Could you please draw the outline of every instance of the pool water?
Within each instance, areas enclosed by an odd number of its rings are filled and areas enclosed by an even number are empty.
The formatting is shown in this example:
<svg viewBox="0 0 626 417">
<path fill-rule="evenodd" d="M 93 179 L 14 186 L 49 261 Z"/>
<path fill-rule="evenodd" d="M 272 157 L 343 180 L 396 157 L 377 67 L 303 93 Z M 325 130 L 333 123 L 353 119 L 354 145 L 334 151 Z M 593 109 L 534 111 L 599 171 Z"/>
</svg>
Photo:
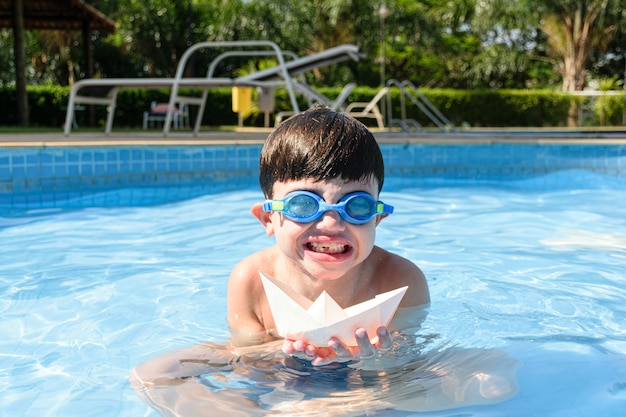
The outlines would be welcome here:
<svg viewBox="0 0 626 417">
<path fill-rule="evenodd" d="M 504 351 L 522 365 L 515 372 L 520 393 L 505 402 L 414 414 L 430 416 L 576 416 L 612 417 L 625 414 L 626 404 L 626 180 L 582 171 L 503 181 L 468 181 L 451 179 L 390 177 L 380 198 L 396 207 L 396 212 L 379 225 L 376 244 L 412 260 L 423 269 L 430 285 L 432 303 L 428 317 L 415 337 L 417 344 L 429 340 L 426 352 L 438 352 L 445 362 L 447 348 Z M 205 341 L 226 342 L 229 334 L 225 323 L 227 277 L 232 266 L 246 255 L 272 243 L 248 211 L 251 204 L 263 198 L 256 185 L 252 182 L 238 190 L 211 193 L 188 200 L 143 206 L 92 208 L 76 200 L 63 208 L 10 210 L 0 211 L 0 380 L 1 416 L 157 416 L 132 392 L 127 375 L 135 365 L 167 351 Z M 226 371 L 210 383 L 244 391 L 260 381 L 230 380 Z M 129 193 L 149 195 L 151 199 L 164 189 L 107 190 L 107 197 Z M 350 399 L 350 393 L 339 380 L 331 381 L 340 393 L 315 394 Z M 284 388 L 295 392 L 308 389 L 304 377 Z M 375 415 L 407 415 L 412 413 L 383 410 Z M 249 375 L 267 378 L 273 374 L 260 372 Z"/>
</svg>

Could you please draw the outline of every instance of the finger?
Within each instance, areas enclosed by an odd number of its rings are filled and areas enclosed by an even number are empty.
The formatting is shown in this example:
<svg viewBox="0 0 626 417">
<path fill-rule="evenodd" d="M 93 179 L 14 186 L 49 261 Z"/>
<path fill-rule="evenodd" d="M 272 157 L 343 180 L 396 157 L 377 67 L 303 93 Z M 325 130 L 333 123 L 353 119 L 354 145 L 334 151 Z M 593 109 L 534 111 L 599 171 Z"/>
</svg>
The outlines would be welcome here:
<svg viewBox="0 0 626 417">
<path fill-rule="evenodd" d="M 308 344 L 310 345 L 306 345 L 303 352 L 309 356 L 315 356 L 317 351 L 317 350 L 316 346 L 312 345 Z"/>
<path fill-rule="evenodd" d="M 393 341 L 392 340 L 391 335 L 387 328 L 383 326 L 382 326 L 377 329 L 378 343 L 378 348 L 381 350 L 387 350 L 391 349 L 393 345 Z"/>
<path fill-rule="evenodd" d="M 343 344 L 339 339 L 333 337 L 329 340 L 328 345 L 336 354 L 337 358 L 342 359 L 353 359 L 353 355 Z"/>
<path fill-rule="evenodd" d="M 370 358 L 375 355 L 375 351 L 373 346 L 368 337 L 367 330 L 360 328 L 355 331 L 355 336 L 360 353 L 360 356 L 365 359 L 366 358 Z"/>
<path fill-rule="evenodd" d="M 336 361 L 336 357 L 333 355 L 326 356 L 324 355 L 317 355 L 310 363 L 314 366 L 321 366 L 329 364 Z"/>
<path fill-rule="evenodd" d="M 290 355 L 294 353 L 295 351 L 295 349 L 291 340 L 285 339 L 282 346 L 282 350 L 285 354 Z"/>
<path fill-rule="evenodd" d="M 295 340 L 297 341 L 293 341 L 293 346 L 294 350 L 300 352 L 304 352 L 307 345 L 303 340 Z"/>
</svg>

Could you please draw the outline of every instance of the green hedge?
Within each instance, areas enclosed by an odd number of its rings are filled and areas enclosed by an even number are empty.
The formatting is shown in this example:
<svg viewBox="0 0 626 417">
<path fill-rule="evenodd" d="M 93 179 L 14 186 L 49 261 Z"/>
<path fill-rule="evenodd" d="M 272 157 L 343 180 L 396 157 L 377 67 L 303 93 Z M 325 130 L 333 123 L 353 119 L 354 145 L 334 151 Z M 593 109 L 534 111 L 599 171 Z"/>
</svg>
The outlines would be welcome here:
<svg viewBox="0 0 626 417">
<path fill-rule="evenodd" d="M 69 88 L 57 86 L 32 86 L 28 88 L 28 101 L 31 125 L 44 127 L 61 126 L 65 118 Z M 0 126 L 13 126 L 17 125 L 17 108 L 15 88 L 6 88 L 0 88 Z"/>
<path fill-rule="evenodd" d="M 584 110 L 584 125 L 620 125 L 624 109 L 623 96 L 608 96 L 599 98 L 577 97 L 564 93 L 547 90 L 477 90 L 425 89 L 421 92 L 449 119 L 457 126 L 468 125 L 474 127 L 544 127 L 565 126 L 569 107 L 572 100 L 578 101 Z M 64 122 L 69 91 L 69 87 L 49 86 L 28 87 L 28 95 L 30 114 L 30 125 L 34 127 L 61 127 Z M 113 129 L 126 128 L 136 128 L 141 126 L 143 112 L 150 107 L 151 101 L 168 102 L 169 91 L 135 89 L 119 91 Z M 209 97 L 203 119 L 203 126 L 237 125 L 237 115 L 231 111 L 231 89 L 214 89 L 209 92 Z M 15 89 L 3 87 L 0 91 L 0 126 L 13 126 L 17 125 Z M 106 115 L 105 106 L 93 106 L 93 111 L 77 111 L 77 120 L 81 126 L 86 124 L 92 114 L 96 125 L 103 127 Z M 348 102 L 368 102 L 377 92 L 378 88 L 356 87 L 350 96 Z M 423 127 L 435 126 L 418 107 L 407 100 L 406 110 L 408 118 L 416 119 Z M 287 92 L 279 89 L 276 94 L 276 111 L 289 110 L 291 106 Z M 395 119 L 400 116 L 400 90 L 392 89 L 392 113 Z M 263 126 L 264 116 L 254 111 L 245 120 L 246 126 Z M 321 88 L 320 92 L 330 97 L 335 97 L 340 93 L 340 88 Z M 303 110 L 309 104 L 299 97 L 299 105 Z M 192 121 L 196 116 L 196 108 L 191 107 Z M 374 121 L 369 119 L 368 124 L 373 125 Z"/>
</svg>

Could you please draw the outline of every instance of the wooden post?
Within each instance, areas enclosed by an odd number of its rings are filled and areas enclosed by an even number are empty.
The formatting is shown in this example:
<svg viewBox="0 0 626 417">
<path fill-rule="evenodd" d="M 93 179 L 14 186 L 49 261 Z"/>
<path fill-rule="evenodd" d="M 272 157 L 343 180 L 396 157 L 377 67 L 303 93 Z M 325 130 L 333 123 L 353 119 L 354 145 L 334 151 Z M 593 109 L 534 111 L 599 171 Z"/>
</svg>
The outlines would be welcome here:
<svg viewBox="0 0 626 417">
<path fill-rule="evenodd" d="M 26 85 L 25 62 L 24 29 L 24 7 L 23 0 L 13 0 L 13 17 L 14 49 L 14 55 L 16 75 L 17 112 L 18 125 L 25 127 L 29 125 L 29 113 L 27 92 Z"/>
<path fill-rule="evenodd" d="M 93 78 L 94 74 L 93 55 L 93 51 L 91 39 L 91 33 L 90 26 L 88 21 L 84 21 L 82 30 L 83 48 L 83 52 L 85 63 L 85 78 Z M 93 105 L 87 105 L 85 114 L 86 118 L 86 124 L 89 126 L 95 126 L 95 109 Z"/>
</svg>

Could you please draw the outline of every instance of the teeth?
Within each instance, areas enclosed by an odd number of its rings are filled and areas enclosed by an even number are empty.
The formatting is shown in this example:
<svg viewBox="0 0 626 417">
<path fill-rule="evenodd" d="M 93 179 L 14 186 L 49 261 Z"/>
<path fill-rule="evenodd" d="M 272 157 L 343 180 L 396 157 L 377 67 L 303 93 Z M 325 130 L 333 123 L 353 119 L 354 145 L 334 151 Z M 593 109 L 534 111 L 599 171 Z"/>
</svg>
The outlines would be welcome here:
<svg viewBox="0 0 626 417">
<path fill-rule="evenodd" d="M 342 253 L 348 249 L 348 245 L 338 244 L 328 244 L 312 243 L 308 243 L 308 248 L 317 252 L 329 253 L 333 254 L 334 253 Z"/>
</svg>

